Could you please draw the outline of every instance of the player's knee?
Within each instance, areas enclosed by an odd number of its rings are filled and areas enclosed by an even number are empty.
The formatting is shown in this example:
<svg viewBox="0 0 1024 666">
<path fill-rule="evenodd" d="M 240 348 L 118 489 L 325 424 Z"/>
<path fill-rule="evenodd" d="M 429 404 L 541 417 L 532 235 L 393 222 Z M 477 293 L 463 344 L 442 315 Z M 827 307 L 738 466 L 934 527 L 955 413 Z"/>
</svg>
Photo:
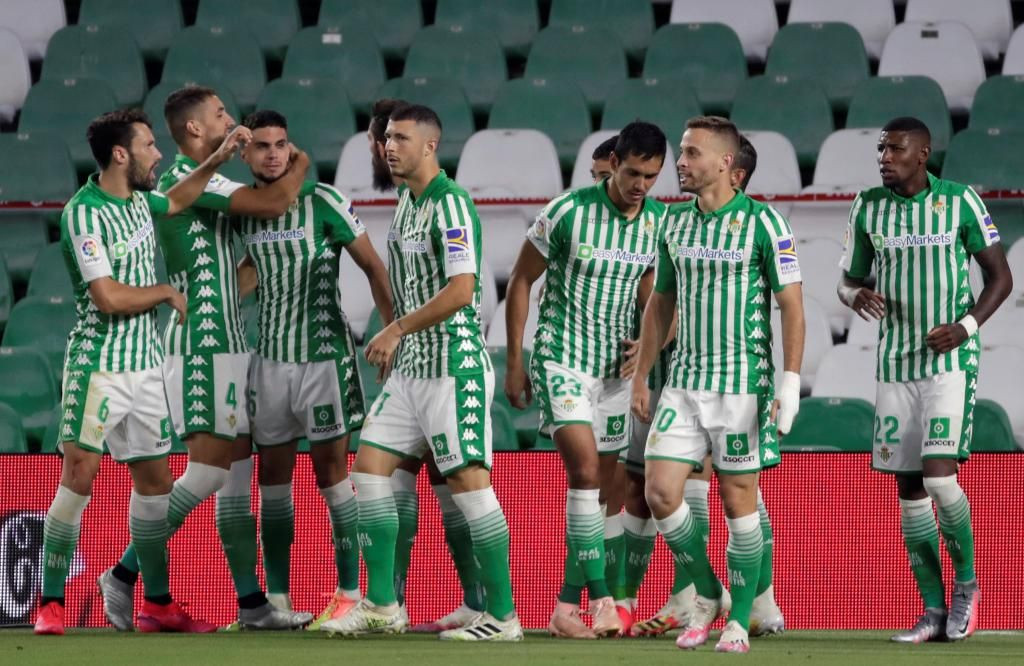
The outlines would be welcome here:
<svg viewBox="0 0 1024 666">
<path fill-rule="evenodd" d="M 570 467 L 567 471 L 568 483 L 570 488 L 581 489 L 598 489 L 600 486 L 600 475 L 597 466 L 579 465 L 580 466 Z"/>
<path fill-rule="evenodd" d="M 749 475 L 720 476 L 720 495 L 725 513 L 728 517 L 744 516 L 757 511 L 757 490 L 756 475 Z"/>
<path fill-rule="evenodd" d="M 648 480 L 645 489 L 645 496 L 646 502 L 653 514 L 657 516 L 666 516 L 676 510 L 682 501 L 680 489 L 673 484 L 664 483 L 658 480 Z"/>
<path fill-rule="evenodd" d="M 959 500 L 964 494 L 962 489 L 959 484 L 955 475 L 950 476 L 936 477 L 924 477 L 923 482 L 924 488 L 927 493 L 939 507 L 950 506 Z"/>
</svg>

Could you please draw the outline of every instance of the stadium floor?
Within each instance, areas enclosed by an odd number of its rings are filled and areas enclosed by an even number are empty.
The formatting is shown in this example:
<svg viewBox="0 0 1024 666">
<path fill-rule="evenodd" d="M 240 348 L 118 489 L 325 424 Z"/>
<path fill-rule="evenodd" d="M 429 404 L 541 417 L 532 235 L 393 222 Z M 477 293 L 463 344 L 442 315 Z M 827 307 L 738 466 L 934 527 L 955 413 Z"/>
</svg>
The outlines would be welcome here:
<svg viewBox="0 0 1024 666">
<path fill-rule="evenodd" d="M 383 660 L 387 664 L 445 665 L 456 663 L 515 664 L 687 664 L 723 664 L 730 656 L 715 654 L 711 645 L 693 652 L 678 651 L 670 638 L 571 642 L 552 639 L 541 632 L 531 632 L 522 644 L 461 645 L 442 642 L 431 636 L 410 635 L 347 640 L 306 633 L 223 633 L 209 636 L 117 634 L 111 630 L 72 630 L 64 637 L 36 637 L 27 629 L 0 630 L 0 664 L 24 666 L 39 664 L 127 664 L 153 666 L 169 664 L 324 664 L 340 658 L 351 659 Z M 822 666 L 854 664 L 882 664 L 886 666 L 955 664 L 959 666 L 1019 662 L 1024 642 L 1024 632 L 981 632 L 967 641 L 955 644 L 897 645 L 888 642 L 889 631 L 796 631 L 755 641 L 748 659 L 765 666 L 803 664 Z"/>
</svg>

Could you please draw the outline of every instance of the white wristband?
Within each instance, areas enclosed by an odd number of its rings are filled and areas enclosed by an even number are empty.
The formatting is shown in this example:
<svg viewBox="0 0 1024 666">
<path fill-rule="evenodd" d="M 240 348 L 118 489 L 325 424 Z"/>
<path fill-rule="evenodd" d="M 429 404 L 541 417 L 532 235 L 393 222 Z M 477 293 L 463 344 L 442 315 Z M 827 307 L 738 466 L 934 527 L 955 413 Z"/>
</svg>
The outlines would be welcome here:
<svg viewBox="0 0 1024 666">
<path fill-rule="evenodd" d="M 801 383 L 800 374 L 790 371 L 784 371 L 780 384 L 779 393 L 790 392 L 790 391 L 795 392 L 798 397 L 799 395 Z"/>
<path fill-rule="evenodd" d="M 979 330 L 979 324 L 973 316 L 968 314 L 961 318 L 957 323 L 964 327 L 968 338 L 974 335 Z"/>
<path fill-rule="evenodd" d="M 838 291 L 840 300 L 849 307 L 852 307 L 857 294 L 861 287 L 852 287 L 844 285 L 841 285 Z"/>
</svg>

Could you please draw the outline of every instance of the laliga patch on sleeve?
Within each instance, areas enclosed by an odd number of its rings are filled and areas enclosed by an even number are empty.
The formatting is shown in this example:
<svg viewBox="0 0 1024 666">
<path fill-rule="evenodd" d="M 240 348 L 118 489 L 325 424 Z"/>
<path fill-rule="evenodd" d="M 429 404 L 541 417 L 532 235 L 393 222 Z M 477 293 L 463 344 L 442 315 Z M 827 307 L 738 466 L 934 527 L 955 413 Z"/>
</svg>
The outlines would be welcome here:
<svg viewBox="0 0 1024 666">
<path fill-rule="evenodd" d="M 994 242 L 1000 241 L 1000 234 L 990 215 L 986 215 L 983 220 L 989 241 Z"/>
<path fill-rule="evenodd" d="M 799 273 L 800 270 L 796 251 L 795 240 L 792 236 L 788 236 L 776 240 L 776 253 L 780 277 L 784 277 Z"/>
<path fill-rule="evenodd" d="M 546 227 L 544 221 L 538 217 L 533 226 L 533 234 L 536 238 L 541 239 L 545 238 L 546 231 Z"/>
<path fill-rule="evenodd" d="M 102 255 L 99 244 L 95 239 L 88 237 L 81 241 L 78 249 L 81 257 L 81 262 L 83 266 L 90 266 L 98 264 L 102 261 Z"/>
</svg>

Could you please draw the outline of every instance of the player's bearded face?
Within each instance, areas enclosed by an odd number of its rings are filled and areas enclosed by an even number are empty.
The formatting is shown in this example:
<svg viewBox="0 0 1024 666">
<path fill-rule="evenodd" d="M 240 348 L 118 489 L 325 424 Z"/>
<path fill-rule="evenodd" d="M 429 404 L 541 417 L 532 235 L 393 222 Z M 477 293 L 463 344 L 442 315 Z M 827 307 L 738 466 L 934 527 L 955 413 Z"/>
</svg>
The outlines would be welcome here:
<svg viewBox="0 0 1024 666">
<path fill-rule="evenodd" d="M 387 162 L 383 154 L 383 144 L 377 142 L 371 135 L 369 138 L 369 148 L 371 155 L 372 181 L 373 188 L 378 191 L 385 192 L 394 189 L 394 183 L 392 174 Z"/>
<path fill-rule="evenodd" d="M 227 111 L 221 99 L 217 95 L 212 95 L 203 102 L 201 121 L 208 139 L 208 147 L 212 150 L 216 150 L 235 126 L 235 121 Z"/>
<path fill-rule="evenodd" d="M 430 152 L 429 142 L 432 140 L 425 130 L 414 121 L 406 121 L 389 121 L 385 134 L 386 138 L 385 148 L 386 160 L 392 176 L 402 178 L 407 178 L 417 171 Z"/>
<path fill-rule="evenodd" d="M 162 156 L 156 146 L 151 130 L 143 124 L 136 124 L 135 131 L 128 153 L 127 176 L 129 186 L 134 190 L 143 191 L 152 191 L 156 184 L 156 169 Z"/>
<path fill-rule="evenodd" d="M 680 148 L 680 156 L 676 164 L 678 171 L 681 191 L 691 193 L 698 193 L 718 180 L 728 169 L 724 156 L 717 151 L 712 132 L 702 129 L 688 129 L 684 133 Z"/>
<path fill-rule="evenodd" d="M 242 153 L 243 160 L 248 164 L 254 177 L 267 184 L 275 182 L 285 174 L 289 165 L 290 151 L 286 129 L 278 127 L 264 127 L 253 130 L 253 138 L 250 144 L 246 146 Z"/>
</svg>

